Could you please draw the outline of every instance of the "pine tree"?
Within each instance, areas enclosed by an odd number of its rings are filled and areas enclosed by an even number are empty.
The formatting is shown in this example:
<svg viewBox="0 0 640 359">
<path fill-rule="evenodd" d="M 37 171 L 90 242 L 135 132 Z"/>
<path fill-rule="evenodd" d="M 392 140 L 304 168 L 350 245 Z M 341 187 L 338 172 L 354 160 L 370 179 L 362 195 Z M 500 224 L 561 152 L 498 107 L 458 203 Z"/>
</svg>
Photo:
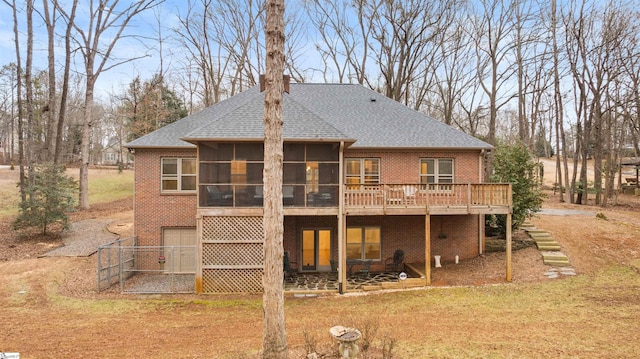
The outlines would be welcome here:
<svg viewBox="0 0 640 359">
<path fill-rule="evenodd" d="M 63 166 L 51 163 L 47 163 L 36 166 L 35 171 L 35 177 L 33 183 L 26 186 L 27 200 L 22 202 L 20 206 L 20 212 L 13 224 L 14 229 L 39 228 L 41 234 L 46 235 L 50 226 L 55 223 L 61 224 L 60 230 L 68 229 L 69 225 L 67 213 L 73 210 L 76 204 L 77 190 L 77 183 L 73 178 L 69 177 L 65 174 Z"/>
</svg>

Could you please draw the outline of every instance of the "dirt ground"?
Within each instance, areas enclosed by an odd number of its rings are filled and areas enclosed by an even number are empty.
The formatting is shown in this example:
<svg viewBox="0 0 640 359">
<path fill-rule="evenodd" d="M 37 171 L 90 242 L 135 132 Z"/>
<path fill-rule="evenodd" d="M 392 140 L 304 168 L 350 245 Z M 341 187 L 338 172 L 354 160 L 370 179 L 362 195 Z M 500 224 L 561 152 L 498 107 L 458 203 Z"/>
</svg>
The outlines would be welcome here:
<svg viewBox="0 0 640 359">
<path fill-rule="evenodd" d="M 201 296 L 189 295 L 120 295 L 115 287 L 102 293 L 96 293 L 96 256 L 81 258 L 37 258 L 42 254 L 62 244 L 59 237 L 44 238 L 37 236 L 18 237 L 11 231 L 7 220 L 0 224 L 0 322 L 3 328 L 0 332 L 0 352 L 21 352 L 21 358 L 132 358 L 136 357 L 183 358 L 236 358 L 251 357 L 246 348 L 260 348 L 261 328 L 260 295 Z M 617 205 L 604 208 L 561 203 L 550 192 L 543 208 L 577 209 L 601 215 L 536 215 L 531 221 L 536 227 L 549 231 L 559 242 L 579 276 L 596 273 L 609 265 L 620 264 L 640 265 L 640 196 L 619 196 Z M 505 266 L 505 253 L 489 253 L 484 256 L 457 265 L 449 264 L 432 272 L 434 286 L 479 286 L 486 288 L 486 284 L 504 284 Z M 433 329 L 430 335 L 452 345 L 465 346 L 456 336 L 469 331 L 495 331 L 486 352 L 494 352 L 496 346 L 508 346 L 510 331 L 515 337 L 520 329 L 505 323 L 505 328 L 488 330 L 487 323 L 474 325 L 476 315 L 471 308 L 450 308 L 448 315 L 465 326 L 459 328 L 447 320 L 450 330 L 442 332 L 422 320 L 420 325 Z M 542 274 L 547 270 L 536 247 L 527 247 L 513 253 L 513 285 L 553 283 Z M 132 200 L 123 200 L 109 204 L 94 206 L 91 210 L 72 215 L 73 222 L 91 218 L 113 218 L 109 230 L 124 237 L 131 235 Z M 326 319 L 306 320 L 304 303 L 290 298 L 287 302 L 287 323 L 293 358 L 303 357 L 304 349 L 313 341 L 301 335 L 305 328 L 325 325 Z M 344 298 L 322 304 L 331 312 L 323 316 L 338 316 L 357 313 L 357 299 Z M 570 353 L 557 353 L 547 346 L 541 346 L 538 356 L 526 351 L 519 354 L 515 345 L 511 357 L 575 357 Z M 425 334 L 421 330 L 404 330 L 400 336 L 406 342 L 420 342 Z M 381 313 L 381 327 L 399 327 L 392 314 L 388 323 Z M 368 294 L 370 303 L 379 303 L 386 294 Z M 486 357 L 486 353 L 468 352 L 464 357 Z M 591 323 L 571 329 L 578 331 L 588 331 Z M 406 357 L 458 357 L 450 354 L 435 355 Z M 542 326 L 530 330 L 548 333 L 551 329 Z M 636 312 L 640 304 L 636 298 L 631 309 Z M 510 351 L 499 351 L 497 357 L 507 357 Z M 601 357 L 602 351 L 592 355 L 581 355 L 577 357 Z M 564 329 L 556 327 L 553 332 L 561 336 Z M 517 238 L 527 239 L 522 233 L 516 233 Z M 390 313 L 395 313 L 394 307 L 386 307 Z M 491 290 L 483 289 L 480 295 Z M 501 319 L 493 319 L 497 325 Z"/>
</svg>

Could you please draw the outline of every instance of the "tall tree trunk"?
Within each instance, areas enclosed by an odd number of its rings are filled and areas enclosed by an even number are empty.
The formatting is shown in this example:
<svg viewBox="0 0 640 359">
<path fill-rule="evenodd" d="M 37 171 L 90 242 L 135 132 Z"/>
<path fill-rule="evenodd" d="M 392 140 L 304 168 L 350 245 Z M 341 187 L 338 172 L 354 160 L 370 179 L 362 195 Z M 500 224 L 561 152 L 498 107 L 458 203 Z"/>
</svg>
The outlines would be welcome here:
<svg viewBox="0 0 640 359">
<path fill-rule="evenodd" d="M 26 163 L 28 171 L 27 175 L 28 183 L 32 186 L 35 180 L 34 161 L 34 113 L 33 82 L 32 78 L 33 56 L 33 0 L 26 0 L 27 10 L 26 14 L 27 18 L 27 54 L 25 66 L 25 91 L 26 101 L 25 105 L 27 113 L 26 142 L 25 141 L 26 159 Z"/>
<path fill-rule="evenodd" d="M 267 5 L 266 40 L 266 62 L 264 120 L 264 196 L 265 194 L 263 225 L 264 236 L 263 311 L 263 358 L 288 358 L 288 349 L 285 324 L 284 303 L 283 262 L 283 226 L 284 216 L 283 212 L 282 191 L 283 142 L 282 133 L 282 104 L 284 88 L 283 81 L 284 55 L 284 0 L 269 0 Z"/>
<path fill-rule="evenodd" d="M 47 30 L 48 58 L 48 90 L 47 113 L 46 134 L 44 141 L 44 147 L 40 157 L 46 161 L 50 161 L 54 158 L 55 151 L 53 147 L 56 142 L 54 138 L 54 130 L 57 128 L 56 123 L 56 96 L 55 51 L 55 33 L 56 11 L 55 4 L 53 7 L 53 11 L 50 15 L 48 4 L 50 0 L 42 0 L 44 20 Z"/>
<path fill-rule="evenodd" d="M 90 208 L 88 192 L 88 171 L 90 159 L 91 130 L 92 122 L 92 110 L 94 98 L 93 92 L 94 88 L 94 76 L 87 73 L 86 91 L 84 105 L 84 116 L 82 124 L 81 139 L 81 161 L 79 169 L 79 207 L 84 210 L 89 209 Z"/>
<path fill-rule="evenodd" d="M 57 126 L 53 160 L 54 164 L 59 164 L 61 160 L 63 132 L 66 115 L 68 92 L 70 73 L 71 49 L 71 33 L 75 19 L 75 16 L 78 0 L 73 0 L 71 11 L 68 19 L 65 37 L 65 62 L 63 72 L 62 86 L 60 100 L 60 106 L 58 114 Z M 58 6 L 57 0 L 54 1 L 54 6 Z"/>
<path fill-rule="evenodd" d="M 24 109 L 22 95 L 22 65 L 20 51 L 20 40 L 18 28 L 18 18 L 15 0 L 10 4 L 6 1 L 7 4 L 11 6 L 13 15 L 13 24 L 14 40 L 16 52 L 16 98 L 18 110 L 17 128 L 18 136 L 18 151 L 19 173 L 19 186 L 21 199 L 22 203 L 26 202 L 26 194 L 25 190 L 26 186 L 24 155 L 24 125 L 23 127 Z"/>
</svg>

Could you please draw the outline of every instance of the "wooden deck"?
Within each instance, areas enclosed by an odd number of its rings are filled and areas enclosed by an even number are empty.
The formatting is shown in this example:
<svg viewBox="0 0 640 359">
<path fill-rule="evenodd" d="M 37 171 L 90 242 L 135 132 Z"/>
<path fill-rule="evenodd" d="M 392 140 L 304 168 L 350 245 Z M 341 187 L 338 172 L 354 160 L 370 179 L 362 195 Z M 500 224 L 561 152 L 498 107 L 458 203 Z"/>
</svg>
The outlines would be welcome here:
<svg viewBox="0 0 640 359">
<path fill-rule="evenodd" d="M 499 214 L 509 213 L 512 205 L 511 198 L 511 188 L 509 184 L 383 184 L 379 185 L 368 185 L 348 186 L 345 192 L 344 212 L 349 215 L 384 215 L 455 214 Z"/>
<path fill-rule="evenodd" d="M 408 184 L 345 185 L 343 191 L 343 211 L 345 215 L 440 215 L 453 214 L 457 215 L 474 214 L 506 214 L 511 212 L 512 204 L 511 184 L 482 183 L 452 184 Z M 328 200 L 319 205 L 316 201 L 294 201 L 284 206 L 284 215 L 290 215 L 321 216 L 326 215 L 332 216 L 340 214 L 339 202 L 337 198 L 328 196 Z M 262 204 L 257 205 L 253 203 L 247 207 L 233 201 L 223 205 L 200 207 L 201 215 L 261 216 L 263 212 Z"/>
</svg>

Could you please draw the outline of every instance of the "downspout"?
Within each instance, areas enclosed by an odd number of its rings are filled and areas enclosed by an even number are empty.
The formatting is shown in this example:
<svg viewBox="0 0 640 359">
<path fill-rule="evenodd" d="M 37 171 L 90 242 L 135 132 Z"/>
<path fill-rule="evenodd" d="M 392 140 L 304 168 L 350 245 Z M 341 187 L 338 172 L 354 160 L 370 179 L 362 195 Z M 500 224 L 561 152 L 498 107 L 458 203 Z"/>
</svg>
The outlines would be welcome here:
<svg viewBox="0 0 640 359">
<path fill-rule="evenodd" d="M 343 181 L 344 173 L 343 175 L 344 168 L 343 164 L 344 158 L 344 141 L 341 140 L 339 150 L 339 179 L 338 198 L 339 202 L 338 223 L 338 264 L 339 262 L 338 271 L 338 275 L 339 281 L 338 285 L 340 294 L 346 293 L 346 257 L 345 259 L 346 247 L 345 230 L 346 220 L 344 212 L 344 186 Z"/>
<path fill-rule="evenodd" d="M 478 214 L 478 245 L 479 255 L 482 255 L 484 251 L 483 238 L 483 234 L 485 218 L 485 214 Z M 484 169 L 483 167 L 485 154 L 485 150 L 483 148 L 480 152 L 480 155 L 478 159 L 478 178 L 480 183 L 483 183 Z"/>
</svg>

